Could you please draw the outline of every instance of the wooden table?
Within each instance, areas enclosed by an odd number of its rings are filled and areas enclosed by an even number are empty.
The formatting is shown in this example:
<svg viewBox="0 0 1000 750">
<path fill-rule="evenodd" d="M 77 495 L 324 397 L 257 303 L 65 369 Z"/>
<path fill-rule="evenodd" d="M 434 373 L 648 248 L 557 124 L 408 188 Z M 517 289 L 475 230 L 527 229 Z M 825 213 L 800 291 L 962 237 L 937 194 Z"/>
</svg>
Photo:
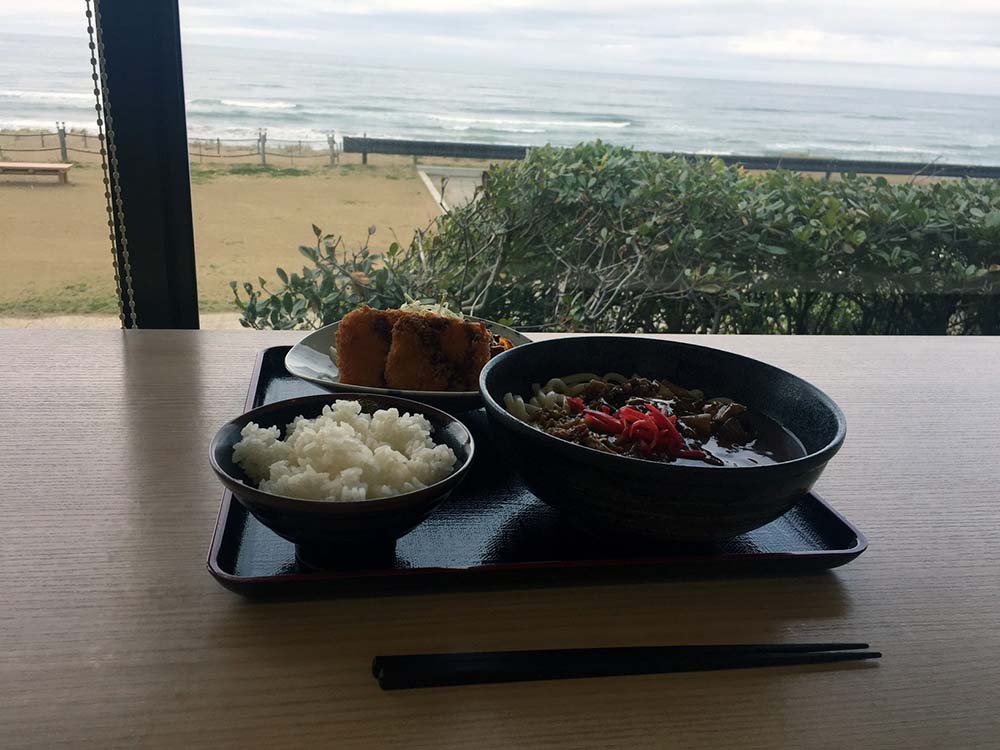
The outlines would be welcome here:
<svg viewBox="0 0 1000 750">
<path fill-rule="evenodd" d="M 205 557 L 222 492 L 207 464 L 206 445 L 217 426 L 240 411 L 256 350 L 297 339 L 294 333 L 210 332 L 62 332 L 0 331 L 0 471 L 0 747 L 18 747 L 404 747 L 408 748 L 775 747 L 967 748 L 1000 746 L 1000 341 L 980 338 L 821 338 L 705 337 L 698 341 L 763 358 L 808 378 L 832 395 L 849 415 L 849 438 L 818 489 L 870 536 L 870 550 L 849 566 L 822 576 L 534 589 L 254 604 L 223 590 L 205 571 Z M 761 642 L 865 639 L 886 652 L 879 666 L 854 668 L 793 668 L 382 693 L 369 674 L 369 662 L 375 653 L 688 642 Z"/>
</svg>

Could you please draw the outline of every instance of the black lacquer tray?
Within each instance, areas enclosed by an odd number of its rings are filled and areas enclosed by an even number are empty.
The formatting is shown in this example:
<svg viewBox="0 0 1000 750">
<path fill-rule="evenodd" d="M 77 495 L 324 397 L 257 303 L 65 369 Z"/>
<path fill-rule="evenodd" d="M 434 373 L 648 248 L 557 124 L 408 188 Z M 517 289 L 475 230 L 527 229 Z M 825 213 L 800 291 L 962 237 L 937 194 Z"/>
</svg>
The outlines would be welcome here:
<svg viewBox="0 0 1000 750">
<path fill-rule="evenodd" d="M 394 554 L 348 567 L 314 569 L 296 559 L 294 545 L 268 530 L 225 491 L 207 562 L 211 574 L 225 587 L 247 596 L 303 596 L 543 584 L 580 583 L 719 575 L 792 574 L 815 572 L 843 565 L 863 553 L 868 543 L 863 534 L 819 496 L 812 493 L 782 517 L 761 528 L 721 543 L 639 547 L 610 546 L 566 524 L 557 512 L 530 494 L 516 475 L 506 469 L 507 461 L 492 439 L 484 411 L 480 410 L 459 415 L 475 434 L 477 458 L 467 479 L 427 520 L 397 542 Z M 284 399 L 326 391 L 286 372 L 283 362 L 289 347 L 274 347 L 263 350 L 257 359 L 245 409 Z"/>
</svg>

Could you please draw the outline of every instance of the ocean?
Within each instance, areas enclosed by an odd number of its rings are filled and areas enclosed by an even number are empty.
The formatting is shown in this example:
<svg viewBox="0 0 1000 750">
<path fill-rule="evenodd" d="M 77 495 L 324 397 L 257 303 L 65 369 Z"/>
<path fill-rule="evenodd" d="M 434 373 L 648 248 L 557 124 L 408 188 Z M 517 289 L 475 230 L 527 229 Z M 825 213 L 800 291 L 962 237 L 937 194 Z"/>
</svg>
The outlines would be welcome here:
<svg viewBox="0 0 1000 750">
<path fill-rule="evenodd" d="M 592 138 L 643 149 L 711 154 L 782 155 L 1000 165 L 1000 96 L 976 95 L 651 76 L 530 70 L 467 70 L 382 66 L 373 61 L 348 61 L 321 51 L 290 53 L 191 44 L 183 50 L 189 137 L 254 142 L 259 128 L 267 128 L 269 141 L 301 141 L 325 148 L 327 133 L 470 142 L 569 145 Z M 86 40 L 0 34 L 0 129 L 25 128 L 51 129 L 55 121 L 65 121 L 68 127 L 95 130 Z"/>
</svg>

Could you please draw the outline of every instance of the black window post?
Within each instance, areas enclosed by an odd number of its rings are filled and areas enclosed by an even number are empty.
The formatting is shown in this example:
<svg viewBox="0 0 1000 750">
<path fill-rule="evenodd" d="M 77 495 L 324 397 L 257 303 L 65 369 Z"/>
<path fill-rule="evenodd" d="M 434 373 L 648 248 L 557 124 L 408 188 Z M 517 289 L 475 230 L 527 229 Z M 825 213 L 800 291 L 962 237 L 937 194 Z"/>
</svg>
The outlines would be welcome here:
<svg viewBox="0 0 1000 750">
<path fill-rule="evenodd" d="M 177 0 L 99 0 L 100 25 L 112 118 L 105 116 L 106 126 L 114 129 L 118 163 L 118 182 L 124 207 L 125 233 L 131 264 L 137 319 L 140 328 L 199 328 L 199 318 L 179 21 Z M 122 227 L 118 226 L 120 268 Z"/>
</svg>

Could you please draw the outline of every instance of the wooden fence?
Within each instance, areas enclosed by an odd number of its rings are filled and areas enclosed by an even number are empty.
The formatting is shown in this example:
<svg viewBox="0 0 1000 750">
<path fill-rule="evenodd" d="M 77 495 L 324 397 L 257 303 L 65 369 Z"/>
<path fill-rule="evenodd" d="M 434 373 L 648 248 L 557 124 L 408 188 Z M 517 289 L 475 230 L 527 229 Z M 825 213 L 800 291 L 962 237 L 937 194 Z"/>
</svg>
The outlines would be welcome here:
<svg viewBox="0 0 1000 750">
<path fill-rule="evenodd" d="M 519 145 L 415 140 L 345 136 L 341 148 L 331 132 L 324 140 L 291 140 L 269 139 L 266 129 L 260 129 L 256 139 L 193 139 L 189 141 L 189 157 L 199 162 L 253 157 L 260 165 L 268 165 L 268 157 L 287 159 L 293 164 L 297 158 L 328 161 L 331 166 L 338 163 L 340 153 L 359 154 L 366 165 L 370 154 L 447 157 L 493 161 L 523 159 L 531 147 Z M 869 160 L 855 160 L 786 156 L 738 156 L 727 155 L 717 157 L 725 163 L 756 170 L 786 169 L 791 171 L 819 173 L 827 175 L 848 173 L 963 178 L 1000 179 L 1000 166 L 964 165 L 933 162 L 928 163 Z M 73 153 L 98 155 L 100 145 L 96 136 L 66 131 L 64 123 L 57 123 L 54 131 L 34 133 L 0 133 L 6 140 L 0 142 L 0 159 L 18 158 L 14 154 L 31 153 L 35 159 L 42 153 L 67 163 Z M 708 158 L 704 155 L 675 152 L 660 153 L 692 160 Z M 68 138 L 78 139 L 68 146 Z"/>
<path fill-rule="evenodd" d="M 743 166 L 748 169 L 763 170 L 785 169 L 789 171 L 823 173 L 829 176 L 834 173 L 917 175 L 937 177 L 964 177 L 990 179 L 1000 179 L 1000 166 L 988 166 L 866 160 L 853 160 L 771 156 L 726 156 L 717 157 L 727 164 Z M 344 153 L 361 153 L 363 163 L 367 163 L 367 154 L 399 154 L 419 156 L 435 156 L 491 160 L 503 159 L 508 160 L 524 158 L 530 147 L 509 145 L 392 139 L 344 136 Z M 677 152 L 659 152 L 666 156 L 676 156 L 691 160 L 708 158 L 708 156 Z"/>
</svg>

